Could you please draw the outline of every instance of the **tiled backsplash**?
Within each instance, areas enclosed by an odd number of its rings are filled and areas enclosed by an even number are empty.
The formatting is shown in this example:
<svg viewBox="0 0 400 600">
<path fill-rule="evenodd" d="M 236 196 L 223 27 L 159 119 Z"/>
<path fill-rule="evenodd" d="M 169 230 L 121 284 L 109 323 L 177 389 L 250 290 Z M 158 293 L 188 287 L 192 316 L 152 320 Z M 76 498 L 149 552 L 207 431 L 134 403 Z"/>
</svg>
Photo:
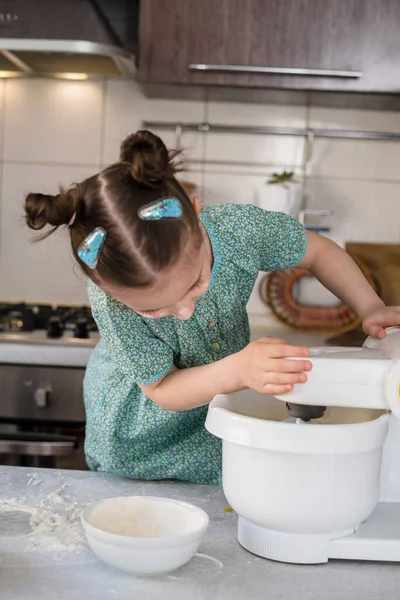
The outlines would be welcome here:
<svg viewBox="0 0 400 600">
<path fill-rule="evenodd" d="M 31 79 L 0 82 L 0 148 L 1 216 L 0 239 L 0 296 L 1 300 L 76 303 L 86 302 L 85 282 L 72 260 L 65 233 L 31 246 L 32 233 L 24 225 L 21 206 L 28 191 L 56 192 L 58 186 L 81 180 L 118 157 L 119 144 L 125 136 L 141 127 L 143 120 L 156 121 L 209 122 L 215 124 L 337 128 L 400 132 L 400 113 L 258 104 L 147 99 L 135 82 L 69 82 Z M 400 242 L 400 143 L 317 139 L 314 146 L 306 199 L 307 207 L 332 208 L 335 212 L 334 236 L 344 241 Z M 292 168 L 300 177 L 304 153 L 304 140 L 300 137 L 218 133 L 183 133 L 181 140 L 190 163 L 186 177 L 197 184 L 206 204 L 232 201 L 264 204 L 269 195 L 265 183 L 272 171 Z M 250 312 L 264 313 L 268 312 L 255 291 L 249 305 Z M 174 131 L 159 132 L 169 147 L 176 144 Z"/>
</svg>

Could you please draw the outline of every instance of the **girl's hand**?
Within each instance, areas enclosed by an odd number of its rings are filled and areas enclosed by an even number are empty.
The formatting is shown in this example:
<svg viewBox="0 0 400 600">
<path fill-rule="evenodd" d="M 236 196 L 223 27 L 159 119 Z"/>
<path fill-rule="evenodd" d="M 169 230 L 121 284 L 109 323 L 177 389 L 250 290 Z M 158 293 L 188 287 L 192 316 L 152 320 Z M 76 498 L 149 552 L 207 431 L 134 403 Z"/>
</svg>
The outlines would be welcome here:
<svg viewBox="0 0 400 600">
<path fill-rule="evenodd" d="M 280 339 L 262 338 L 251 343 L 236 355 L 237 361 L 237 373 L 241 387 L 248 387 L 262 394 L 281 394 L 293 390 L 293 384 L 307 382 L 306 372 L 312 370 L 312 363 L 307 360 L 288 360 L 288 357 L 308 357 L 310 351 L 306 348 L 293 346 Z"/>
<path fill-rule="evenodd" d="M 396 326 L 400 326 L 400 307 L 382 307 L 368 314 L 363 318 L 362 323 L 363 329 L 365 333 L 377 339 L 382 339 L 386 337 L 385 327 Z"/>
</svg>

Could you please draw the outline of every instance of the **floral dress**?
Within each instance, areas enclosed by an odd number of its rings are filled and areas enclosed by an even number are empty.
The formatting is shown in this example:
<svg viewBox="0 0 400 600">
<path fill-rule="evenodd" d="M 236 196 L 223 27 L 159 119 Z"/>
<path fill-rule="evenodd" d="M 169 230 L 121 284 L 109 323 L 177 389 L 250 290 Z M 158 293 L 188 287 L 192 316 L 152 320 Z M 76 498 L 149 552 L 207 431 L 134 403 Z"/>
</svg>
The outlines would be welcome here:
<svg viewBox="0 0 400 600">
<path fill-rule="evenodd" d="M 221 484 L 221 441 L 207 432 L 204 426 L 207 413 L 207 406 L 174 413 L 160 408 L 141 391 L 138 384 L 150 384 L 162 378 L 174 365 L 180 369 L 209 364 L 241 350 L 250 342 L 250 332 L 246 307 L 259 271 L 280 270 L 295 266 L 303 259 L 307 245 L 306 232 L 298 222 L 285 214 L 265 211 L 252 205 L 223 204 L 204 209 L 199 216 L 210 237 L 214 259 L 211 282 L 206 294 L 197 300 L 194 314 L 186 322 L 170 316 L 159 319 L 143 317 L 108 295 L 93 283 L 89 281 L 89 296 L 92 309 L 101 337 L 89 361 L 84 382 L 84 394 L 87 419 L 85 451 L 90 469 L 146 480 L 175 479 L 204 484 Z"/>
</svg>

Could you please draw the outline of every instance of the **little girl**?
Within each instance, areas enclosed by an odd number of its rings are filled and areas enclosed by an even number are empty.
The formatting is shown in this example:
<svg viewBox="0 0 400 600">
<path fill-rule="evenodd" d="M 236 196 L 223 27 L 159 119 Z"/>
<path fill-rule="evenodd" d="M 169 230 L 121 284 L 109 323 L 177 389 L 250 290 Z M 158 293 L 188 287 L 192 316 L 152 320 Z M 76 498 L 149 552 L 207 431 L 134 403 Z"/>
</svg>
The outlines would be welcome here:
<svg viewBox="0 0 400 600">
<path fill-rule="evenodd" d="M 246 307 L 259 271 L 279 270 L 297 266 L 308 269 L 329 289 L 357 312 L 362 320 L 365 332 L 379 338 L 385 337 L 384 327 L 400 323 L 400 308 L 387 308 L 371 288 L 351 258 L 339 247 L 324 237 L 305 231 L 299 223 L 285 214 L 265 211 L 252 205 L 224 204 L 199 211 L 198 197 L 192 203 L 175 177 L 177 168 L 161 139 L 147 131 L 139 131 L 122 142 L 120 161 L 81 183 L 55 196 L 32 193 L 27 196 L 25 205 L 27 226 L 38 231 L 47 225 L 68 227 L 74 256 L 89 279 L 88 290 L 92 311 L 102 338 L 92 354 L 85 377 L 84 392 L 87 420 L 86 455 L 89 468 L 139 479 L 177 479 L 200 483 L 220 484 L 221 478 L 221 444 L 204 427 L 208 404 L 216 394 L 229 393 L 249 387 L 263 394 L 279 394 L 290 391 L 294 384 L 306 382 L 311 365 L 306 348 L 292 346 L 279 339 L 262 338 L 251 343 Z"/>
</svg>

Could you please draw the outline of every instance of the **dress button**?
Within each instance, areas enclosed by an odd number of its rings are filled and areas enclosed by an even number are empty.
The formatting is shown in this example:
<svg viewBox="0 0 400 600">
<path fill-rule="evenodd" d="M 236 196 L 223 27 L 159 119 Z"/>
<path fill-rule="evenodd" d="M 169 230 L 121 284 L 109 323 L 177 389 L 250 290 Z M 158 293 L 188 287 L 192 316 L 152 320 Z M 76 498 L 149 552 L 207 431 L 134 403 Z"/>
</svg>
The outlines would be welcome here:
<svg viewBox="0 0 400 600">
<path fill-rule="evenodd" d="M 212 320 L 208 323 L 208 328 L 211 329 L 215 327 L 216 323 L 216 321 Z"/>
<path fill-rule="evenodd" d="M 216 341 L 215 340 L 212 344 L 213 349 L 218 350 L 220 349 L 220 344 Z"/>
<path fill-rule="evenodd" d="M 206 300 L 203 298 L 202 298 L 199 300 L 199 304 L 204 305 L 206 304 Z"/>
</svg>

